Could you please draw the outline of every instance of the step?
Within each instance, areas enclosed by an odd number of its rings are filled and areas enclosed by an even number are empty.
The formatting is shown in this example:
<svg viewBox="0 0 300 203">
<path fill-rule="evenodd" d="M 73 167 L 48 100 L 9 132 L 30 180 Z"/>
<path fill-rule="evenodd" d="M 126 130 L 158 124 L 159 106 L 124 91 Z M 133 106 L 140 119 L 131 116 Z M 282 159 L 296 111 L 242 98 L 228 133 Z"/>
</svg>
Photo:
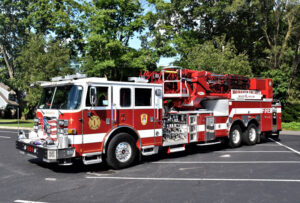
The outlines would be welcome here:
<svg viewBox="0 0 300 203">
<path fill-rule="evenodd" d="M 85 165 L 88 165 L 100 163 L 102 162 L 102 153 L 100 152 L 96 152 L 92 153 L 87 153 L 82 155 L 82 160 Z"/>
<path fill-rule="evenodd" d="M 196 145 L 198 146 L 206 146 L 211 145 L 220 144 L 223 142 L 219 141 L 217 141 L 215 142 L 202 143 Z"/>
<path fill-rule="evenodd" d="M 158 152 L 159 147 L 157 146 L 152 145 L 150 146 L 143 146 L 142 149 L 142 155 L 145 156 L 154 155 L 152 154 L 157 154 Z"/>
<path fill-rule="evenodd" d="M 185 151 L 185 145 L 180 145 L 182 146 L 176 146 L 174 147 L 170 146 L 168 150 L 168 153 L 172 153 L 176 152 Z"/>
</svg>

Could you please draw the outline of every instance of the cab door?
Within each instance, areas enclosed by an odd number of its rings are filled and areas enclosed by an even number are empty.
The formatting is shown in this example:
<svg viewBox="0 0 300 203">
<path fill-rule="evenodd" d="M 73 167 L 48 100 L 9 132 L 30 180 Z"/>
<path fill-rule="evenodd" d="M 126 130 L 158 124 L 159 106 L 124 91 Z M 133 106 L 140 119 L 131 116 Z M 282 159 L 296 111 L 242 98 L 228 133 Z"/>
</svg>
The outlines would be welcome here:
<svg viewBox="0 0 300 203">
<path fill-rule="evenodd" d="M 111 86 L 107 85 L 100 85 L 89 85 L 86 96 L 85 106 L 82 117 L 83 117 L 82 149 L 82 153 L 89 153 L 102 151 L 104 137 L 107 132 L 111 129 L 112 121 L 112 90 Z M 96 88 L 96 102 L 93 106 L 90 102 L 90 94 L 91 88 Z"/>
<path fill-rule="evenodd" d="M 134 127 L 133 124 L 134 116 L 133 118 L 134 113 L 133 104 L 133 89 L 131 86 L 121 85 L 123 86 L 117 85 L 113 87 L 113 105 L 114 109 L 113 110 L 113 114 L 115 114 L 115 124 L 118 126 L 128 126 L 132 128 Z"/>
<path fill-rule="evenodd" d="M 154 91 L 154 87 L 148 86 L 136 86 L 132 89 L 134 89 L 134 127 L 138 132 L 141 139 L 141 142 L 143 146 L 154 145 L 155 141 L 154 135 L 155 131 L 155 110 Z"/>
</svg>

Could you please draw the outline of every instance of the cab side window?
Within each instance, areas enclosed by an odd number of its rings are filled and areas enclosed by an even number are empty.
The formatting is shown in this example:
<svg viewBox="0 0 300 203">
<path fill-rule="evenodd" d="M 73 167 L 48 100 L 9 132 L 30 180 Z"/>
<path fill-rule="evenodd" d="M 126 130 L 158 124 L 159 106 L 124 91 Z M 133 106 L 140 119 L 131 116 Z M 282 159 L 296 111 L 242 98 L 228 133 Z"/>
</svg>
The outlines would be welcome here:
<svg viewBox="0 0 300 203">
<path fill-rule="evenodd" d="M 109 102 L 108 93 L 108 87 L 96 87 L 97 91 L 97 104 L 94 106 L 100 107 L 104 107 L 108 106 Z M 86 100 L 86 106 L 91 106 L 90 101 L 89 94 L 90 96 L 90 88 L 89 86 L 87 95 Z"/>
<path fill-rule="evenodd" d="M 135 88 L 135 106 L 151 106 L 152 94 L 152 89 L 140 88 Z"/>
<path fill-rule="evenodd" d="M 120 91 L 120 106 L 123 107 L 130 107 L 131 105 L 131 90 L 128 88 L 121 88 Z"/>
</svg>

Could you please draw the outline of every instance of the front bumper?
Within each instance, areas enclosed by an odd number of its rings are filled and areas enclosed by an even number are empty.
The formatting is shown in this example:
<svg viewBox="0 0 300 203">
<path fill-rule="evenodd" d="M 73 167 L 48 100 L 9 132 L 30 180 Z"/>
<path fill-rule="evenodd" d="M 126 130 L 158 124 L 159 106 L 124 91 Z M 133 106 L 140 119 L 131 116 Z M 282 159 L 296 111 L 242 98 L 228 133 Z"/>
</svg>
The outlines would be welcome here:
<svg viewBox="0 0 300 203">
<path fill-rule="evenodd" d="M 31 143 L 26 139 L 22 140 L 17 140 L 16 143 L 16 148 L 22 152 L 23 153 L 39 159 L 45 162 L 52 163 L 53 163 L 68 159 L 75 157 L 75 148 L 71 147 L 60 149 L 55 145 L 49 145 L 45 146 L 39 145 L 35 145 Z"/>
</svg>

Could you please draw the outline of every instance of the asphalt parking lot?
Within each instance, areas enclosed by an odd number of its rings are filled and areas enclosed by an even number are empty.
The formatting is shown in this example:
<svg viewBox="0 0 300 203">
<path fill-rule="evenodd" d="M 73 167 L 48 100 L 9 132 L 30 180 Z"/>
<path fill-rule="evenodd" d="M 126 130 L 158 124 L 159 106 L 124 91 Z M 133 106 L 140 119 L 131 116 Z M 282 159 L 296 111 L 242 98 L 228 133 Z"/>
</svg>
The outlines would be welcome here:
<svg viewBox="0 0 300 203">
<path fill-rule="evenodd" d="M 164 154 L 143 158 L 142 163 L 133 167 L 117 171 L 110 169 L 103 164 L 84 166 L 79 162 L 71 166 L 59 166 L 52 164 L 42 163 L 30 157 L 20 154 L 15 148 L 15 142 L 17 135 L 15 130 L 0 129 L 0 151 L 1 155 L 0 162 L 0 202 L 300 202 L 300 132 L 283 132 L 278 141 L 272 140 L 253 146 L 245 146 L 231 150 L 221 145 L 201 147 L 190 147 L 187 151 L 169 155 Z"/>
</svg>

